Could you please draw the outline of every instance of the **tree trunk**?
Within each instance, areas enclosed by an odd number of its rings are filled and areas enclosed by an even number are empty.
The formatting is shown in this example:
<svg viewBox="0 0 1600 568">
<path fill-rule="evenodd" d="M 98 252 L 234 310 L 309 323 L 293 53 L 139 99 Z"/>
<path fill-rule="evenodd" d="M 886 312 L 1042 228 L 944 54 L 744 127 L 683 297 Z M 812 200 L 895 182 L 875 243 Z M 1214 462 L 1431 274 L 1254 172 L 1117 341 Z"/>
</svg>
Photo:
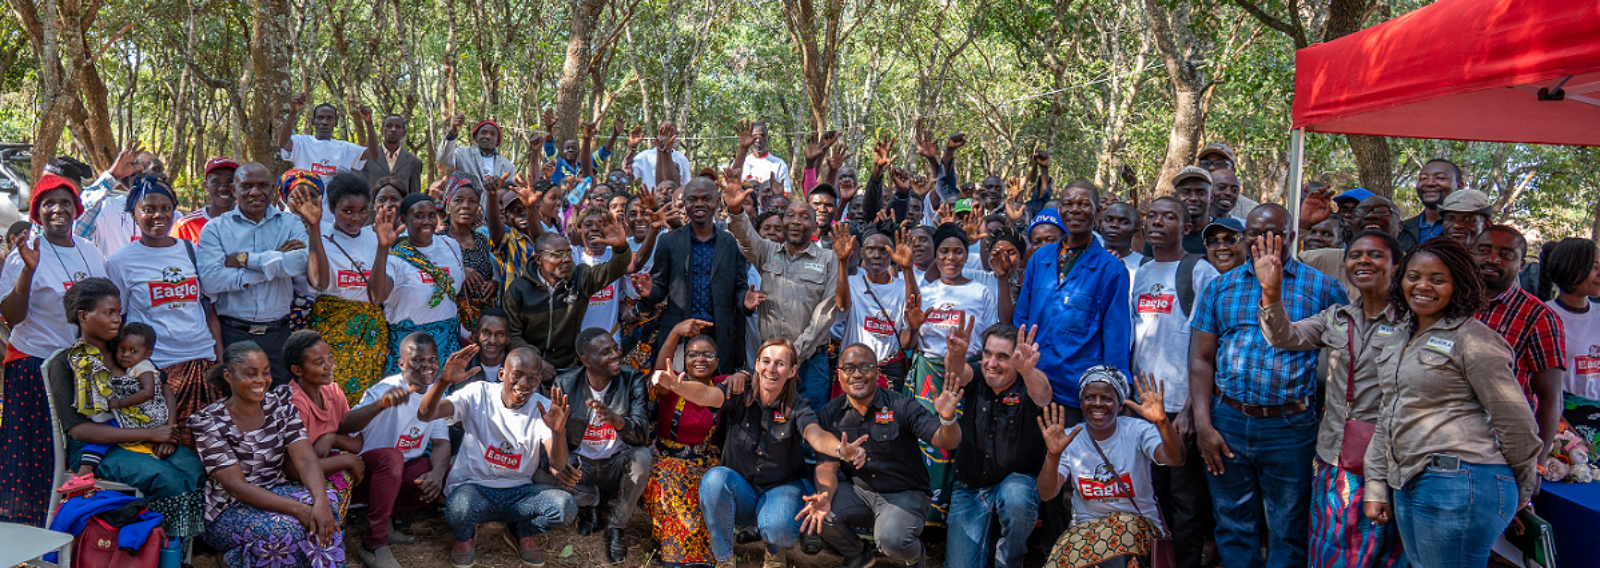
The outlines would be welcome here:
<svg viewBox="0 0 1600 568">
<path fill-rule="evenodd" d="M 1155 188 L 1151 197 L 1169 194 L 1173 191 L 1171 180 L 1182 168 L 1193 163 L 1205 125 L 1204 102 L 1208 81 L 1202 65 L 1205 55 L 1190 27 L 1188 4 L 1181 4 L 1169 13 L 1159 0 L 1146 0 L 1145 6 L 1156 48 L 1162 59 L 1174 92 L 1174 120 L 1168 136 L 1167 150 L 1161 171 L 1154 181 Z"/>
<path fill-rule="evenodd" d="M 590 118 L 584 114 L 585 102 L 585 87 L 593 54 L 594 33 L 598 26 L 599 15 L 608 0 L 578 0 L 574 5 L 569 37 L 560 79 L 557 84 L 556 103 L 557 127 L 556 125 L 557 140 L 574 139 L 580 124 Z"/>
<path fill-rule="evenodd" d="M 1363 187 L 1374 193 L 1393 198 L 1394 184 L 1391 174 L 1394 164 L 1387 139 L 1382 137 L 1347 135 L 1347 140 L 1358 169 L 1358 175 Z"/>
<path fill-rule="evenodd" d="M 290 3 L 286 0 L 252 0 L 252 22 L 250 51 L 254 88 L 250 89 L 251 105 L 250 119 L 244 133 L 247 152 L 250 160 L 265 164 L 275 173 L 284 170 L 277 158 L 277 122 L 286 118 L 295 88 L 288 71 L 292 68 L 293 46 L 290 41 L 293 16 Z"/>
<path fill-rule="evenodd" d="M 820 132 L 826 129 L 831 88 L 838 60 L 839 25 L 842 14 L 842 0 L 827 0 L 820 21 L 811 0 L 783 0 L 782 5 L 788 30 L 800 61 L 801 71 L 808 108 L 808 116 L 812 130 Z M 819 35 L 823 41 L 819 47 Z"/>
</svg>

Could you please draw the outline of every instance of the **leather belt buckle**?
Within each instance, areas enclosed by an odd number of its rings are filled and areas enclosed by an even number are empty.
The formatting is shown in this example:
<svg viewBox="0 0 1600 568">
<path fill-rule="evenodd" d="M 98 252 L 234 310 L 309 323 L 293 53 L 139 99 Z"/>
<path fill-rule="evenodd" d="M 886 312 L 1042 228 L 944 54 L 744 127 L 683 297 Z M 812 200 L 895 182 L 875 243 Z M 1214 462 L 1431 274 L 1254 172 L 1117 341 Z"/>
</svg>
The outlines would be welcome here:
<svg viewBox="0 0 1600 568">
<path fill-rule="evenodd" d="M 252 335 L 265 335 L 268 331 L 269 325 L 265 324 L 251 324 L 248 328 L 247 332 Z"/>
</svg>

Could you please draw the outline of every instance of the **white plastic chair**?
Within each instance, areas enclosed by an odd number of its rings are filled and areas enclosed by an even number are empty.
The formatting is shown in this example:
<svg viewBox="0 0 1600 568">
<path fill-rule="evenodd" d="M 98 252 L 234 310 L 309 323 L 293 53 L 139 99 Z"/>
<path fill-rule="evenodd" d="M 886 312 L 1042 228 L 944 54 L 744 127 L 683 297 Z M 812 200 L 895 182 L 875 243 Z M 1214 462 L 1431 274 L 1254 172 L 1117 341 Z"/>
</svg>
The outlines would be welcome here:
<svg viewBox="0 0 1600 568">
<path fill-rule="evenodd" d="M 51 369 L 57 358 L 65 356 L 65 350 L 58 350 L 45 359 L 41 369 L 51 424 L 52 447 L 54 468 L 50 488 L 50 496 L 47 512 L 46 527 L 50 525 L 63 499 L 63 495 L 53 490 L 66 482 L 75 472 L 69 470 L 69 462 L 66 449 L 67 445 L 67 435 L 57 414 L 53 398 L 57 395 L 52 390 Z M 41 560 L 33 560 L 28 563 L 33 566 L 71 568 L 71 540 L 59 549 L 58 562 L 52 565 Z M 137 497 L 143 497 L 142 493 L 135 488 L 125 484 L 96 478 L 95 485 L 97 489 L 114 491 L 131 494 Z"/>
</svg>

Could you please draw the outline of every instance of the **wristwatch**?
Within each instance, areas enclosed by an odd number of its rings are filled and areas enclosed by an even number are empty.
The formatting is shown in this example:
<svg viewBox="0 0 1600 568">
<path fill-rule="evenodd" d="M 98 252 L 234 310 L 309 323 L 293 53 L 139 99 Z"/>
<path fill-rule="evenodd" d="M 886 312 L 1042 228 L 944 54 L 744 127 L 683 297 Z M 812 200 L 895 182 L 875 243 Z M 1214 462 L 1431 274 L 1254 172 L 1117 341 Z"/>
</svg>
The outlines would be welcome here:
<svg viewBox="0 0 1600 568">
<path fill-rule="evenodd" d="M 235 256 L 236 261 L 238 265 L 242 268 L 247 266 L 248 252 L 238 252 Z"/>
</svg>

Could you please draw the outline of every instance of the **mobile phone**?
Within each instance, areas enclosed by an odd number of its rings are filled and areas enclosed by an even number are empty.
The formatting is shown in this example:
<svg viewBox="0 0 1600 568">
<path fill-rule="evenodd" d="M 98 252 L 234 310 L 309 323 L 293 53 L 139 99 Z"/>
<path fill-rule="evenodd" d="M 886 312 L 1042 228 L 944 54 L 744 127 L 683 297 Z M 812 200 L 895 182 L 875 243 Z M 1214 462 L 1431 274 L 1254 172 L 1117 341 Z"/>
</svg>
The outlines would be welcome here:
<svg viewBox="0 0 1600 568">
<path fill-rule="evenodd" d="M 1435 453 L 1430 455 L 1431 466 L 1443 470 L 1458 470 L 1461 466 L 1461 462 L 1458 456 L 1446 454 Z"/>
</svg>

